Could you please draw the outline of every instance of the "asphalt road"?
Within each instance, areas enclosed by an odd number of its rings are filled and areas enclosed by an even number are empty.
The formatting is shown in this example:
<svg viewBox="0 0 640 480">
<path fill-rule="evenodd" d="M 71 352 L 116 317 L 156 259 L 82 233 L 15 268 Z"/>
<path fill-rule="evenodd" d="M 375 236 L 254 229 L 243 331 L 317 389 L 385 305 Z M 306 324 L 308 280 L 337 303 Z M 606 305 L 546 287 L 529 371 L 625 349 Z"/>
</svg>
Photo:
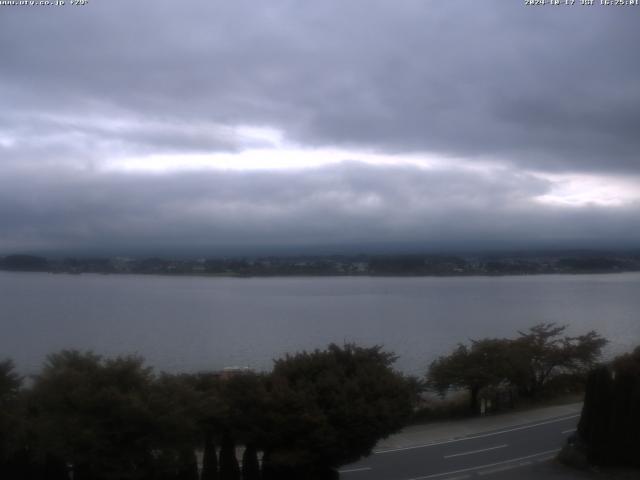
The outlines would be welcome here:
<svg viewBox="0 0 640 480">
<path fill-rule="evenodd" d="M 372 455 L 356 463 L 340 468 L 340 480 L 463 480 L 473 478 L 499 479 L 506 478 L 528 478 L 527 472 L 553 458 L 564 444 L 568 436 L 575 431 L 579 415 L 569 415 L 528 424 L 513 426 L 500 430 L 486 432 L 458 439 L 424 445 L 378 451 Z"/>
</svg>

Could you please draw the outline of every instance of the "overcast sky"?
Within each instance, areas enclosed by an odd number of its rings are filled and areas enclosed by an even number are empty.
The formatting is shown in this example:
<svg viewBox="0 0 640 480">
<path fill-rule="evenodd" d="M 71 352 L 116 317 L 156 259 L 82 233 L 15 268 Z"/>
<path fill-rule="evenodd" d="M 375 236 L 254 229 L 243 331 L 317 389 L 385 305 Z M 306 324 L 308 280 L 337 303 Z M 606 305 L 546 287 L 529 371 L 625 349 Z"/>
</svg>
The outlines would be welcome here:
<svg viewBox="0 0 640 480">
<path fill-rule="evenodd" d="M 588 248 L 639 247 L 640 234 L 640 6 L 524 6 L 524 1 L 486 0 L 161 1 L 93 0 L 82 6 L 0 6 L 0 253 L 68 250 L 100 250 L 118 253 L 177 251 L 215 252 L 276 248 L 401 246 L 429 250 L 489 248 Z"/>
</svg>

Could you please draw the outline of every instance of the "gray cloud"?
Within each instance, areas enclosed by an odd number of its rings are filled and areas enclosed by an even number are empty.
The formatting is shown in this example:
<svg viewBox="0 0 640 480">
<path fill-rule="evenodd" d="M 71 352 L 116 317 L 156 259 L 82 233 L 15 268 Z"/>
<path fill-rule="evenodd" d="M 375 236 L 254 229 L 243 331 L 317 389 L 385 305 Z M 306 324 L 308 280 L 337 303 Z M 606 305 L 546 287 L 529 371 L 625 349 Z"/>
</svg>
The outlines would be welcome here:
<svg viewBox="0 0 640 480">
<path fill-rule="evenodd" d="M 101 174 L 57 169 L 54 179 L 44 182 L 18 173 L 2 180 L 0 187 L 0 221 L 5 232 L 0 249 L 32 248 L 71 249 L 89 246 L 119 250 L 158 251 L 178 248 L 202 250 L 233 246 L 240 248 L 288 245 L 297 247 L 323 245 L 338 247 L 357 244 L 412 242 L 427 249 L 458 248 L 475 248 L 492 244 L 526 246 L 626 246 L 640 239 L 640 226 L 630 220 L 640 215 L 640 204 L 616 210 L 594 207 L 570 210 L 537 205 L 535 198 L 548 192 L 551 186 L 548 181 L 509 171 L 487 174 L 450 170 L 426 170 L 415 167 L 379 167 L 352 162 L 309 170 L 236 172 L 215 171 L 164 175 Z"/>
<path fill-rule="evenodd" d="M 4 8 L 0 23 L 1 86 L 6 118 L 27 112 L 63 112 L 75 118 L 80 130 L 84 114 L 115 110 L 173 127 L 188 123 L 266 125 L 281 129 L 292 139 L 307 145 L 346 145 L 394 151 L 424 151 L 472 157 L 488 156 L 538 169 L 638 171 L 640 92 L 636 87 L 640 62 L 634 48 L 640 38 L 637 22 L 640 9 L 595 7 L 526 8 L 519 2 L 453 0 L 445 2 L 406 1 L 400 5 L 383 1 L 316 2 L 302 6 L 299 2 L 190 2 L 189 7 L 150 1 L 130 2 L 97 2 L 84 9 Z M 155 132 L 131 131 L 119 139 L 163 151 L 167 149 L 225 149 L 230 145 L 206 134 L 159 130 Z M 94 132 L 108 142 L 112 132 Z"/>
<path fill-rule="evenodd" d="M 291 0 L 272 2 L 194 0 L 187 5 L 170 2 L 110 0 L 93 2 L 84 8 L 0 7 L 0 250 L 94 246 L 130 248 L 204 247 L 230 245 L 297 245 L 381 242 L 414 242 L 434 247 L 475 245 L 631 245 L 640 240 L 638 206 L 559 208 L 537 201 L 554 186 L 535 171 L 639 176 L 640 60 L 635 47 L 640 39 L 637 8 L 573 7 L 526 8 L 519 2 L 461 0 L 392 2 L 377 0 L 302 2 Z M 162 174 L 113 172 L 104 169 L 109 160 L 154 154 L 238 152 L 248 148 L 277 146 L 242 134 L 242 126 L 270 127 L 301 148 L 338 147 L 390 153 L 438 154 L 450 165 L 433 171 L 404 166 L 378 167 L 347 163 L 308 170 L 235 172 L 208 171 Z M 469 163 L 489 160 L 502 167 L 470 171 L 453 158 Z"/>
</svg>

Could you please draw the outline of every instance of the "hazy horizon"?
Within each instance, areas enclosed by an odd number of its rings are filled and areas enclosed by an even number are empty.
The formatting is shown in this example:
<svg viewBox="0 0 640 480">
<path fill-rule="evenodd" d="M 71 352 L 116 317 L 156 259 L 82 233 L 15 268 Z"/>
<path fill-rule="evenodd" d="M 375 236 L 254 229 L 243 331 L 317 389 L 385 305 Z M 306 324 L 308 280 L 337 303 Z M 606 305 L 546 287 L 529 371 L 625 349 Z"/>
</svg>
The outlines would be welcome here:
<svg viewBox="0 0 640 480">
<path fill-rule="evenodd" d="M 363 244 L 346 245 L 314 245 L 304 246 L 290 245 L 243 247 L 229 245 L 212 248 L 196 248 L 150 249 L 140 246 L 132 248 L 93 247 L 76 249 L 30 250 L 18 249 L 10 251 L 0 252 L 0 259 L 18 255 L 34 256 L 57 260 L 73 258 L 79 259 L 116 258 L 124 258 L 139 259 L 152 258 L 184 260 L 194 259 L 271 258 L 305 258 L 356 257 L 386 257 L 419 256 L 439 258 L 452 257 L 468 258 L 473 257 L 485 258 L 570 257 L 590 257 L 635 256 L 640 255 L 640 248 L 634 246 L 605 248 L 553 247 L 547 248 L 509 245 L 505 249 L 495 244 L 482 248 L 476 244 L 471 247 L 466 245 L 426 248 L 420 245 L 410 244 Z"/>
</svg>

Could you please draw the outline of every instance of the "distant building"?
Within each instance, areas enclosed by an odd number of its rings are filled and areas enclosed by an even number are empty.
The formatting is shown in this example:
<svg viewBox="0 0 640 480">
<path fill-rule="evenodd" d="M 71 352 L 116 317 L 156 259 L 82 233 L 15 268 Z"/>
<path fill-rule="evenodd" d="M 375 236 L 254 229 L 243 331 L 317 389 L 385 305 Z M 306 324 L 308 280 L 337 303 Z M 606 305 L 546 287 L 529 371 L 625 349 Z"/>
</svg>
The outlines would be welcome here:
<svg viewBox="0 0 640 480">
<path fill-rule="evenodd" d="M 252 374 L 253 372 L 252 368 L 246 367 L 232 366 L 223 368 L 223 370 L 219 372 L 219 377 L 224 380 L 236 376 Z"/>
</svg>

